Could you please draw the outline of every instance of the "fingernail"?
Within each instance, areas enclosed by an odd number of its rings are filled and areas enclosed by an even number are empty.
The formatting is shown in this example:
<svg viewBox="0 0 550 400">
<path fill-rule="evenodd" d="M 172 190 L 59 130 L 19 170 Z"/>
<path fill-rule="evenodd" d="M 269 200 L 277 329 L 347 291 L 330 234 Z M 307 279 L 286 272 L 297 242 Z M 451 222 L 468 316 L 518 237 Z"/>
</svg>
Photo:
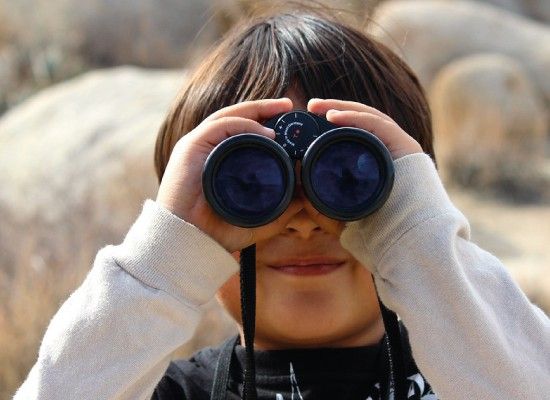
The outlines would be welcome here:
<svg viewBox="0 0 550 400">
<path fill-rule="evenodd" d="M 265 133 L 269 134 L 273 136 L 275 136 L 275 132 L 274 129 L 266 127 L 263 128 L 263 129 Z"/>
</svg>

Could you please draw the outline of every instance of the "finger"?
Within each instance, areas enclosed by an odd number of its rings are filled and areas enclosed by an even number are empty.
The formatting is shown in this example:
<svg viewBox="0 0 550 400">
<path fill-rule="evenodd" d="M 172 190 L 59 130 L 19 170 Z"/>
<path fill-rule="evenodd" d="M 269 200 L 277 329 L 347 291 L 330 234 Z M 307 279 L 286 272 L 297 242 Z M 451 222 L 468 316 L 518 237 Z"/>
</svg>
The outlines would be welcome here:
<svg viewBox="0 0 550 400">
<path fill-rule="evenodd" d="M 327 110 L 326 119 L 335 124 L 360 128 L 368 131 L 376 135 L 387 147 L 398 139 L 405 133 L 396 125 L 377 115 L 368 113 L 367 112 L 334 110 Z"/>
<path fill-rule="evenodd" d="M 370 132 L 379 138 L 390 152 L 394 160 L 406 154 L 422 152 L 421 146 L 410 136 L 394 122 L 373 114 L 366 112 L 328 110 L 326 116 L 327 120 L 337 125 L 356 127 Z"/>
<path fill-rule="evenodd" d="M 208 121 L 201 123 L 200 128 L 191 132 L 187 135 L 189 140 L 198 141 L 202 141 L 214 147 L 224 140 L 232 136 L 244 133 L 255 133 L 274 139 L 275 135 L 273 129 L 265 127 L 258 122 L 253 120 L 241 117 L 222 117 L 213 121 Z"/>
<path fill-rule="evenodd" d="M 342 110 L 346 110 L 364 112 L 369 112 L 380 117 L 384 119 L 393 121 L 388 115 L 382 112 L 375 108 L 358 102 L 348 101 L 333 99 L 321 99 L 313 98 L 308 103 L 308 111 L 321 115 L 325 115 L 329 109 Z"/>
<path fill-rule="evenodd" d="M 220 118 L 232 116 L 247 118 L 252 120 L 261 121 L 269 118 L 277 114 L 283 113 L 292 110 L 293 105 L 291 100 L 288 98 L 281 98 L 279 99 L 267 99 L 243 102 L 220 109 L 205 119 L 205 121 L 212 121 Z"/>
</svg>

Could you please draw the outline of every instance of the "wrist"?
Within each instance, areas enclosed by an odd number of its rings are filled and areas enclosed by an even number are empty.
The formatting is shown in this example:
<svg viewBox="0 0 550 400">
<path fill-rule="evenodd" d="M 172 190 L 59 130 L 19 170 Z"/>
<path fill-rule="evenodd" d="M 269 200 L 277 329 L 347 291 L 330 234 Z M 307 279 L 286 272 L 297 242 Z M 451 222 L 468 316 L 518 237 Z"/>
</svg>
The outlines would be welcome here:
<svg viewBox="0 0 550 400">
<path fill-rule="evenodd" d="M 184 301 L 199 305 L 204 303 L 213 297 L 218 288 L 238 270 L 238 265 L 231 255 L 214 240 L 195 226 L 184 221 L 157 202 L 147 200 L 140 215 L 126 236 L 122 244 L 115 248 L 115 259 L 120 266 L 147 285 L 166 292 Z"/>
<path fill-rule="evenodd" d="M 416 153 L 407 155 L 395 160 L 395 182 L 391 193 L 387 200 L 381 208 L 367 218 L 347 224 L 340 238 L 342 245 L 353 254 L 367 254 L 369 265 L 377 265 L 379 261 L 390 248 L 409 230 L 425 221 L 438 215 L 450 212 L 458 212 L 450 200 L 442 184 L 434 164 L 428 155 Z"/>
</svg>

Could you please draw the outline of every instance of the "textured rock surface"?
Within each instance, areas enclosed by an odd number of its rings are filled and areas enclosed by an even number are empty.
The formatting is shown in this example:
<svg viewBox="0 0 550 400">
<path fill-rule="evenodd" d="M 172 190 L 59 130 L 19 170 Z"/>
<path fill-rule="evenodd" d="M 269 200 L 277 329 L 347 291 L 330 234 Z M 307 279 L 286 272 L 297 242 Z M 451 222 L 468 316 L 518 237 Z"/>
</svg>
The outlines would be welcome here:
<svg viewBox="0 0 550 400">
<path fill-rule="evenodd" d="M 529 1 L 521 0 L 480 0 L 488 3 L 525 16 L 542 22 L 550 22 L 550 2 L 547 0 L 527 0 Z"/>
<path fill-rule="evenodd" d="M 192 47 L 202 44 L 203 40 L 209 42 L 218 35 L 216 24 L 207 24 L 212 15 L 213 3 L 196 0 L 91 0 L 84 2 L 73 0 L 44 0 L 22 1 L 0 0 L 0 14 L 6 22 L 4 28 L 11 40 L 31 61 L 33 73 L 41 74 L 43 69 L 54 69 L 42 72 L 58 74 L 67 68 L 59 64 L 73 62 L 75 57 L 81 59 L 89 66 L 98 65 L 105 66 L 125 64 L 133 64 L 152 67 L 177 67 L 183 64 Z"/>
<path fill-rule="evenodd" d="M 196 57 L 199 50 L 211 44 L 219 35 L 219 28 L 213 16 L 219 0 L 208 2 L 197 0 L 90 0 L 86 1 L 66 0 L 0 0 L 0 113 L 47 86 L 64 80 L 91 69 L 124 65 L 160 68 L 181 68 Z"/>
<path fill-rule="evenodd" d="M 45 90 L 6 114 L 0 121 L 0 180 L 4 189 L 0 193 L 0 202 L 6 210 L 11 211 L 20 219 L 41 218 L 50 223 L 66 222 L 67 213 L 85 209 L 98 214 L 92 219 L 117 224 L 123 217 L 111 207 L 123 206 L 134 210 L 123 212 L 125 218 L 128 212 L 135 213 L 135 207 L 128 206 L 137 199 L 153 195 L 156 185 L 153 169 L 153 149 L 156 132 L 168 105 L 183 81 L 183 72 L 145 72 L 132 68 L 120 68 L 109 71 L 95 71 Z"/>
<path fill-rule="evenodd" d="M 442 67 L 453 60 L 472 54 L 488 52 L 507 55 L 521 63 L 547 102 L 550 102 L 550 80 L 547 75 L 550 68 L 550 28 L 546 25 L 535 22 L 493 6 L 477 2 L 463 1 L 445 1 L 431 0 L 409 1 L 397 0 L 383 3 L 377 8 L 372 18 L 376 22 L 370 26 L 370 32 L 391 47 L 407 61 L 425 84 L 429 84 Z"/>
<path fill-rule="evenodd" d="M 511 195 L 528 197 L 537 195 L 543 188 L 540 174 L 545 155 L 546 133 L 549 129 L 543 102 L 520 64 L 512 58 L 497 54 L 484 54 L 464 57 L 445 66 L 436 77 L 431 85 L 430 98 L 436 135 L 437 154 L 443 170 L 448 172 L 453 180 L 469 186 L 499 188 Z"/>
</svg>

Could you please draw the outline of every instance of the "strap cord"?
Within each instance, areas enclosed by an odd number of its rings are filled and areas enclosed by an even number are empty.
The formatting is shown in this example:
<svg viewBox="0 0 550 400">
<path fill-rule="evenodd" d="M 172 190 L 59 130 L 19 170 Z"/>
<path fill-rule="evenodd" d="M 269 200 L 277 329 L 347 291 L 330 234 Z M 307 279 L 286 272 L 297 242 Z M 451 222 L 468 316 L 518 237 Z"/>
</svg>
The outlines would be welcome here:
<svg viewBox="0 0 550 400">
<path fill-rule="evenodd" d="M 240 274 L 241 296 L 241 311 L 245 345 L 246 355 L 246 361 L 244 375 L 243 400 L 257 400 L 254 348 L 255 324 L 256 294 L 256 246 L 254 244 L 243 249 L 240 255 Z"/>
<path fill-rule="evenodd" d="M 391 391 L 393 387 L 393 399 L 398 400 L 407 400 L 407 380 L 402 348 L 402 342 L 401 333 L 398 320 L 396 313 L 391 310 L 384 305 L 379 296 L 377 291 L 377 296 L 386 333 L 386 343 L 389 368 L 389 378 L 388 399 L 392 400 Z"/>
</svg>

